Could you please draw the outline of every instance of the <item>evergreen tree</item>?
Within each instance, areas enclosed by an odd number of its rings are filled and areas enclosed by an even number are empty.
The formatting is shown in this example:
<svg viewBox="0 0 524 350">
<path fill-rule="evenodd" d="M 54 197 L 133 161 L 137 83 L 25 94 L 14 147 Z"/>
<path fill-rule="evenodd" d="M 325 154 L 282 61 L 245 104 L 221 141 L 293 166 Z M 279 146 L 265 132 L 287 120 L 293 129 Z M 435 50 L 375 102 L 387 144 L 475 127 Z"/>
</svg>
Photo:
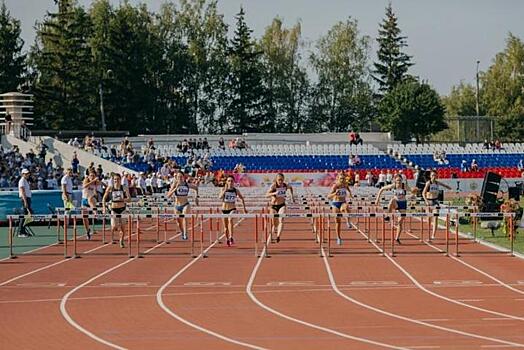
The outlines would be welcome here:
<svg viewBox="0 0 524 350">
<path fill-rule="evenodd" d="M 230 74 L 228 78 L 228 104 L 226 108 L 230 131 L 235 133 L 254 132 L 263 132 L 268 122 L 264 117 L 262 110 L 262 104 L 265 97 L 262 81 L 261 52 L 257 51 L 254 42 L 251 37 L 252 30 L 247 25 L 245 21 L 245 14 L 242 7 L 236 17 L 237 23 L 234 37 L 232 40 L 229 51 L 229 56 Z"/>
<path fill-rule="evenodd" d="M 379 61 L 374 63 L 374 73 L 373 77 L 379 85 L 379 90 L 381 94 L 389 92 L 406 77 L 409 67 L 413 65 L 411 61 L 411 57 L 402 51 L 407 45 L 405 36 L 401 36 L 401 31 L 398 25 L 398 20 L 393 10 L 390 2 L 386 8 L 386 16 L 380 25 L 378 41 L 379 47 L 377 54 Z"/>
<path fill-rule="evenodd" d="M 75 0 L 56 0 L 58 11 L 54 13 L 49 13 L 43 23 L 37 25 L 37 39 L 31 53 L 31 61 L 36 72 L 35 91 L 35 119 L 38 125 L 49 128 L 84 129 L 97 129 L 96 98 L 96 86 L 93 82 L 91 63 L 91 52 L 87 42 L 92 28 L 90 19 L 83 9 L 77 6 Z"/>
<path fill-rule="evenodd" d="M 22 50 L 24 43 L 20 36 L 21 32 L 20 21 L 11 17 L 3 0 L 0 7 L 0 93 L 16 91 L 23 81 L 23 77 L 26 69 L 25 64 L 26 55 L 22 54 Z"/>
</svg>

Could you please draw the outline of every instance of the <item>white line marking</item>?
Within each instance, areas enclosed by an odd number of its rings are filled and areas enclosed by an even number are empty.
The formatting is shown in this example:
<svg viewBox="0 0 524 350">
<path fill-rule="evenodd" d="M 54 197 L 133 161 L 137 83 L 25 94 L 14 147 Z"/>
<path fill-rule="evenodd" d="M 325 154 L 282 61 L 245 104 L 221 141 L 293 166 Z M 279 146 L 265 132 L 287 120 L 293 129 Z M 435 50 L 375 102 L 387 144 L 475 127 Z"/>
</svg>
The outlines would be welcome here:
<svg viewBox="0 0 524 350">
<path fill-rule="evenodd" d="M 276 315 L 288 320 L 319 330 L 339 336 L 344 338 L 353 340 L 365 343 L 383 347 L 393 349 L 408 349 L 401 347 L 383 343 L 364 338 L 362 338 L 339 332 L 331 329 L 314 324 L 298 319 L 289 316 L 269 307 L 258 300 L 252 291 L 252 287 L 258 270 L 264 258 L 266 247 L 264 247 L 262 252 L 253 270 L 246 287 L 246 292 L 249 296 L 257 305 L 266 310 Z M 270 238 L 269 236 L 268 241 L 269 243 Z"/>
<path fill-rule="evenodd" d="M 341 297 L 366 308 L 396 318 L 401 319 L 406 321 L 449 332 L 494 342 L 515 346 L 524 347 L 524 344 L 521 344 L 495 338 L 487 337 L 480 335 L 466 332 L 451 328 L 436 325 L 389 312 L 363 303 L 343 293 L 339 290 L 328 262 L 324 253 L 324 261 L 332 287 Z M 423 290 L 440 297 L 438 294 L 427 291 L 423 286 L 393 260 L 388 254 L 384 255 L 399 268 L 407 277 L 411 279 L 413 283 Z M 365 235 L 357 226 L 353 225 L 358 232 L 365 236 Z M 371 244 L 375 246 L 377 250 L 381 249 L 371 240 Z"/>
<path fill-rule="evenodd" d="M 60 311 L 62 315 L 67 321 L 71 325 L 79 331 L 83 333 L 92 339 L 115 349 L 123 350 L 127 350 L 127 349 L 118 345 L 105 340 L 99 337 L 93 333 L 89 331 L 80 325 L 72 319 L 67 310 L 66 305 L 69 297 L 77 291 L 99 278 L 137 259 L 137 257 L 134 257 L 123 262 L 95 276 L 83 283 L 73 289 L 69 292 L 61 299 L 60 306 Z M 157 248 L 165 244 L 165 242 L 162 242 L 145 251 L 146 254 Z M 179 236 L 181 234 L 177 234 L 169 238 L 169 240 L 173 239 Z"/>
<path fill-rule="evenodd" d="M 316 282 L 312 281 L 278 281 L 276 282 L 270 282 L 266 283 L 266 286 L 310 286 L 314 286 Z"/>
<path fill-rule="evenodd" d="M 0 283 L 0 287 L 25 277 L 32 275 L 36 273 L 53 267 L 62 264 L 66 262 L 71 261 L 71 259 L 63 259 L 59 261 L 51 264 L 50 265 L 46 265 L 35 270 L 33 270 L 21 275 L 19 275 L 8 280 Z M 81 252 L 81 254 L 87 254 L 98 250 L 105 247 L 109 247 L 111 245 L 109 244 L 105 245 L 101 245 L 92 249 L 87 251 Z M 35 250 L 34 251 L 48 247 L 50 247 L 57 244 L 55 242 L 55 244 L 44 247 L 39 248 Z M 144 229 L 144 230 L 148 230 L 154 228 L 155 226 L 154 225 L 149 227 Z M 133 236 L 137 235 L 136 234 L 136 233 L 132 235 Z"/>
<path fill-rule="evenodd" d="M 148 282 L 106 282 L 108 283 L 103 283 L 98 286 L 105 287 L 145 287 L 149 286 L 150 283 Z"/>
<path fill-rule="evenodd" d="M 398 282 L 394 281 L 354 281 L 350 282 L 350 285 L 355 286 L 385 286 L 398 285 Z"/>
<path fill-rule="evenodd" d="M 423 345 L 421 346 L 409 346 L 410 349 L 437 349 L 442 347 L 440 346 L 429 346 Z"/>
<path fill-rule="evenodd" d="M 494 276 L 468 263 L 450 254 L 449 256 L 454 260 L 475 271 L 492 280 L 496 282 L 502 286 L 515 292 L 524 295 L 524 291 L 517 289 L 506 283 L 500 280 Z M 441 249 L 426 241 L 424 241 L 425 244 L 440 252 L 444 253 L 445 251 Z M 419 238 L 408 231 L 408 235 L 417 238 Z M 518 281 L 517 282 L 518 285 L 521 282 L 524 284 L 524 281 Z"/>
<path fill-rule="evenodd" d="M 68 284 L 67 283 L 61 282 L 29 282 L 25 283 L 17 283 L 16 286 L 18 287 L 39 288 L 51 288 L 64 287 Z"/>
<path fill-rule="evenodd" d="M 461 306 L 479 311 L 490 314 L 502 317 L 506 317 L 511 318 L 517 320 L 524 321 L 524 317 L 517 316 L 482 308 L 464 303 L 436 293 L 430 290 L 425 287 L 412 275 L 391 257 L 387 254 L 384 256 L 394 265 L 420 289 L 431 295 L 441 299 Z M 367 237 L 359 228 L 353 225 L 362 236 Z M 378 247 L 371 239 L 371 243 L 380 251 L 380 247 Z"/>
<path fill-rule="evenodd" d="M 239 345 L 249 348 L 259 350 L 268 350 L 265 348 L 261 347 L 251 344 L 243 342 L 233 339 L 200 326 L 193 323 L 185 319 L 173 312 L 170 308 L 166 306 L 163 300 L 163 291 L 181 275 L 200 259 L 203 255 L 201 253 L 197 258 L 192 260 L 182 268 L 174 275 L 162 286 L 158 290 L 156 294 L 156 299 L 159 306 L 168 314 L 174 318 L 185 324 L 202 332 L 228 342 Z M 214 246 L 218 243 L 215 241 L 208 247 L 204 251 L 205 254 Z M 240 219 L 235 225 L 236 227 L 244 219 Z M 224 237 L 224 233 L 220 238 Z"/>
<path fill-rule="evenodd" d="M 224 286 L 230 286 L 233 284 L 230 282 L 187 282 L 183 284 L 185 285 L 183 286 L 198 287 L 205 287 Z"/>
<path fill-rule="evenodd" d="M 480 302 L 485 300 L 483 299 L 457 299 L 457 301 L 462 302 Z"/>
<path fill-rule="evenodd" d="M 484 284 L 480 281 L 474 280 L 445 280 L 441 281 L 433 281 L 433 284 L 440 285 L 477 285 Z"/>
<path fill-rule="evenodd" d="M 481 345 L 481 348 L 507 348 L 512 347 L 514 346 L 508 345 Z"/>
</svg>

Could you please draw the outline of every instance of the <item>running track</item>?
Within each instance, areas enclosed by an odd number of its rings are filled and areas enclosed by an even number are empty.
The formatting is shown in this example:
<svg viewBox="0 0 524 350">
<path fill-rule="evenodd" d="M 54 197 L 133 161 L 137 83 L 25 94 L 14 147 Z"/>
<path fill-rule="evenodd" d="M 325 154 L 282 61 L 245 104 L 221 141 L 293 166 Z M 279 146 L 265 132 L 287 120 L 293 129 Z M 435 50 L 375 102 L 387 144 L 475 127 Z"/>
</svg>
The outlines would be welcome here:
<svg viewBox="0 0 524 350">
<path fill-rule="evenodd" d="M 149 251 L 145 259 L 127 259 L 126 251 L 114 245 L 101 246 L 98 235 L 94 241 L 80 241 L 79 250 L 90 253 L 80 259 L 62 260 L 62 246 L 52 246 L 14 260 L 0 260 L 0 304 L 2 337 L 0 343 L 2 349 L 114 348 L 119 349 L 236 349 L 240 348 L 263 349 L 461 349 L 524 348 L 524 261 L 501 254 L 492 254 L 487 247 L 463 241 L 461 258 L 445 257 L 437 251 L 444 248 L 442 240 L 437 240 L 430 246 L 419 241 L 417 237 L 404 235 L 403 245 L 396 247 L 397 256 L 393 258 L 380 256 L 380 245 L 369 244 L 358 224 L 351 229 L 344 228 L 344 245 L 333 249 L 334 258 L 320 257 L 312 235 L 310 223 L 300 219 L 288 218 L 281 243 L 269 245 L 270 258 L 256 258 L 251 240 L 254 223 L 250 218 L 237 223 L 237 244 L 232 249 L 206 240 L 205 245 L 209 258 L 192 259 L 187 253 L 189 244 L 177 238 L 174 226 L 170 226 L 168 234 L 174 240 L 169 245 L 153 243 L 153 225 L 145 224 L 143 251 Z"/>
</svg>

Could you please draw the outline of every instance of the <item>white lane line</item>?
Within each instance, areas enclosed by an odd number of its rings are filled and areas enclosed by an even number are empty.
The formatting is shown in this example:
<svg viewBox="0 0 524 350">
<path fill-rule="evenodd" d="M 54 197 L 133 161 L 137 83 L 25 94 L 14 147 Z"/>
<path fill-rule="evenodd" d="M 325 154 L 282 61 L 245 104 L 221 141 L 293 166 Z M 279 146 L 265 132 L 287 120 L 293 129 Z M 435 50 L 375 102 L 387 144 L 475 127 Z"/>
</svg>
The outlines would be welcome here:
<svg viewBox="0 0 524 350">
<path fill-rule="evenodd" d="M 159 288 L 156 294 L 156 299 L 159 306 L 168 314 L 179 321 L 185 324 L 202 332 L 228 342 L 238 345 L 253 349 L 260 350 L 266 350 L 268 349 L 259 346 L 239 341 L 205 328 L 191 322 L 183 318 L 174 312 L 168 307 L 165 304 L 163 298 L 163 291 L 179 277 L 202 257 L 202 254 L 201 254 L 184 266 L 163 285 Z M 210 249 L 216 245 L 217 241 L 215 241 L 208 247 L 202 253 L 207 253 Z M 241 223 L 245 219 L 240 219 L 235 225 L 235 227 Z M 225 236 L 222 234 L 219 239 Z"/>
<path fill-rule="evenodd" d="M 464 303 L 454 299 L 441 295 L 430 290 L 425 287 L 412 275 L 398 263 L 388 254 L 383 255 L 394 265 L 407 277 L 420 289 L 429 294 L 438 298 L 457 305 L 497 316 L 510 318 L 521 321 L 524 321 L 524 317 L 512 315 L 487 309 Z M 355 228 L 362 236 L 367 237 L 365 233 L 359 228 L 353 224 Z M 381 248 L 374 242 L 371 239 L 371 243 L 380 251 Z"/>
<path fill-rule="evenodd" d="M 343 298 L 353 303 L 382 314 L 424 326 L 437 329 L 448 332 L 485 340 L 488 340 L 492 342 L 515 346 L 524 347 L 524 344 L 516 343 L 500 339 L 482 336 L 478 334 L 461 331 L 457 329 L 440 326 L 411 318 L 380 309 L 357 300 L 341 292 L 336 283 L 335 278 L 325 254 L 324 255 L 324 265 L 326 266 L 326 270 L 328 274 L 329 280 L 334 291 Z M 353 225 L 361 234 L 365 236 L 357 226 Z M 375 242 L 371 241 L 374 246 L 379 249 Z M 385 255 L 388 259 L 393 260 L 388 254 Z M 412 279 L 413 283 L 417 284 L 416 280 Z"/>
<path fill-rule="evenodd" d="M 481 345 L 481 348 L 508 348 L 513 347 L 515 346 L 505 345 Z"/>
<path fill-rule="evenodd" d="M 516 288 L 500 280 L 494 276 L 468 263 L 450 254 L 449 256 L 454 260 L 475 271 L 497 283 L 502 286 L 515 292 L 524 295 L 524 291 Z M 445 251 L 426 241 L 424 241 L 425 244 L 437 251 L 444 253 Z M 419 238 L 408 231 L 408 235 L 417 238 Z M 519 281 L 516 282 L 519 283 Z"/>
<path fill-rule="evenodd" d="M 24 274 L 16 276 L 10 279 L 0 283 L 0 287 L 20 279 L 34 274 L 39 272 L 67 262 L 72 261 L 72 259 L 63 259 L 59 261 L 28 272 Z M 87 254 L 98 250 L 105 247 L 109 247 L 111 245 L 107 244 L 105 245 L 101 245 L 92 249 L 87 251 L 81 252 L 81 254 Z M 155 227 L 154 225 L 144 229 L 146 231 L 147 231 Z M 135 234 L 132 234 L 132 236 L 136 236 L 136 232 Z M 46 247 L 41 247 L 44 248 Z"/>
<path fill-rule="evenodd" d="M 137 259 L 137 257 L 134 257 L 123 262 L 95 276 L 83 283 L 79 285 L 66 294 L 61 300 L 60 305 L 60 311 L 62 315 L 67 321 L 70 325 L 90 338 L 109 347 L 116 349 L 123 350 L 127 349 L 118 345 L 105 340 L 99 337 L 85 328 L 78 324 L 68 313 L 66 305 L 68 300 L 70 296 L 83 287 L 88 284 L 99 278 L 104 276 L 117 269 Z M 165 242 L 162 242 L 145 251 L 146 254 L 161 246 L 165 244 Z M 179 236 L 181 234 L 177 234 L 169 238 L 169 241 Z"/>
<path fill-rule="evenodd" d="M 324 327 L 301 320 L 282 313 L 264 304 L 258 300 L 252 291 L 252 287 L 258 271 L 261 265 L 263 258 L 265 254 L 266 247 L 265 246 L 253 270 L 246 287 L 246 292 L 253 301 L 255 303 L 262 308 L 278 316 L 291 321 L 319 330 L 339 336 L 344 338 L 369 344 L 383 347 L 391 349 L 402 349 L 407 350 L 408 348 L 401 347 L 383 343 L 364 338 L 354 336 L 344 333 L 339 332 L 329 328 Z M 269 243 L 270 238 L 268 238 Z"/>
<path fill-rule="evenodd" d="M 483 299 L 457 299 L 457 301 L 462 302 L 480 302 L 485 300 Z"/>
</svg>

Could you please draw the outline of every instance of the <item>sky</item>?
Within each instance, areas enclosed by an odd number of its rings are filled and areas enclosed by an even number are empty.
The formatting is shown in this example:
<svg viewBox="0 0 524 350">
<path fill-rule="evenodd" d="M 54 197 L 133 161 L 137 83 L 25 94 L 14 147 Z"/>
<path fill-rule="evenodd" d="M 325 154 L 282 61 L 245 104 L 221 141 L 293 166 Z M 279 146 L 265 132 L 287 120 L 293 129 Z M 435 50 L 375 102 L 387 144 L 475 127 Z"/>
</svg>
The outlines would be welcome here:
<svg viewBox="0 0 524 350">
<path fill-rule="evenodd" d="M 393 8 L 403 35 L 407 36 L 408 47 L 405 52 L 413 56 L 414 65 L 409 72 L 427 81 L 442 95 L 448 94 L 452 86 L 461 82 L 474 83 L 475 79 L 477 60 L 480 61 L 480 70 L 488 70 L 496 54 L 504 49 L 506 39 L 510 32 L 524 40 L 524 0 L 392 0 Z M 229 25 L 234 26 L 234 17 L 242 4 L 246 12 L 246 19 L 255 37 L 260 38 L 266 28 L 277 15 L 283 19 L 285 25 L 290 26 L 301 20 L 303 37 L 312 48 L 315 40 L 326 34 L 333 24 L 351 17 L 357 20 L 361 33 L 375 39 L 378 32 L 378 26 L 384 16 L 386 6 L 389 0 L 218 0 L 220 9 Z M 35 34 L 34 25 L 36 21 L 41 21 L 48 10 L 54 11 L 56 7 L 53 0 L 4 0 L 12 16 L 22 21 L 22 37 L 26 43 L 26 49 L 33 42 Z M 146 3 L 151 11 L 157 11 L 164 0 L 129 0 L 130 3 Z M 376 41 L 372 40 L 371 60 L 376 58 Z M 77 0 L 88 8 L 92 0 Z M 118 4 L 120 0 L 110 0 L 114 4 Z"/>
</svg>

